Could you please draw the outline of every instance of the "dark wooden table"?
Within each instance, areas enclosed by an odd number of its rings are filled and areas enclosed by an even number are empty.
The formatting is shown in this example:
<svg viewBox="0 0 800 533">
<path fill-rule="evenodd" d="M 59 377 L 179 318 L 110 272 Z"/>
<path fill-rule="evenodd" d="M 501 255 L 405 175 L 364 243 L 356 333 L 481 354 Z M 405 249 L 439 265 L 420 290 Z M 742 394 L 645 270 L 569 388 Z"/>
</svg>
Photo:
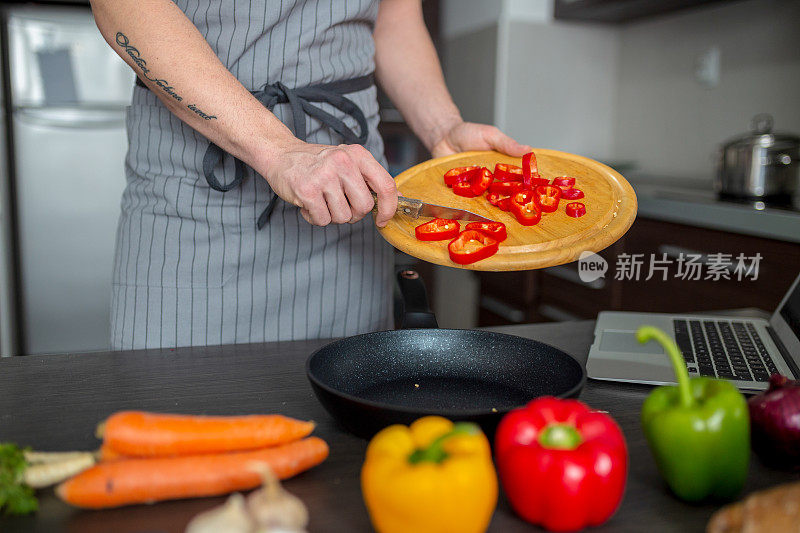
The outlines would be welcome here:
<svg viewBox="0 0 800 533">
<path fill-rule="evenodd" d="M 285 483 L 286 488 L 303 499 L 311 511 L 310 531 L 331 532 L 371 531 L 359 488 L 359 475 L 367 443 L 347 433 L 336 424 L 315 399 L 305 376 L 304 365 L 307 356 L 328 341 L 321 340 L 235 346 L 23 357 L 0 360 L 0 441 L 12 441 L 42 450 L 96 449 L 99 443 L 93 436 L 95 424 L 114 411 L 128 409 L 205 414 L 277 413 L 318 422 L 316 433 L 330 443 L 331 455 L 325 463 Z M 580 399 L 598 409 L 606 410 L 622 425 L 630 450 L 630 469 L 626 496 L 617 514 L 597 531 L 701 531 L 716 506 L 683 504 L 669 495 L 658 474 L 639 427 L 639 411 L 649 387 L 588 381 Z M 40 513 L 26 518 L 0 518 L 1 532 L 181 532 L 192 515 L 223 502 L 224 498 L 198 499 L 102 511 L 80 511 L 64 505 L 48 490 L 40 493 Z M 533 338 L 559 347 L 584 363 L 592 340 L 593 321 L 494 328 L 502 332 Z M 797 475 L 766 469 L 754 456 L 745 492 L 796 479 Z M 502 497 L 489 530 L 497 533 L 538 530 L 515 517 Z"/>
</svg>

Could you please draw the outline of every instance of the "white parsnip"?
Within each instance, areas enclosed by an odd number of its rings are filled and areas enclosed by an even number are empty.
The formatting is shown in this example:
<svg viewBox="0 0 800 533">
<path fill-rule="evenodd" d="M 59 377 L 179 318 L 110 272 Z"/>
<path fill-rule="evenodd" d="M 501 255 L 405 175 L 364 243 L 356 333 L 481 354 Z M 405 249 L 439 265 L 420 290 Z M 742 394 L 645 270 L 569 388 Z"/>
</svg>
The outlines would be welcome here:
<svg viewBox="0 0 800 533">
<path fill-rule="evenodd" d="M 33 488 L 44 488 L 61 482 L 79 473 L 95 464 L 95 455 L 91 452 L 37 452 L 25 451 L 25 457 L 29 465 L 25 470 L 23 476 L 24 483 Z"/>
<path fill-rule="evenodd" d="M 76 459 L 80 457 L 85 457 L 89 452 L 76 451 L 58 452 L 44 452 L 38 451 L 26 450 L 23 452 L 25 460 L 30 464 L 49 463 L 54 463 Z"/>
</svg>

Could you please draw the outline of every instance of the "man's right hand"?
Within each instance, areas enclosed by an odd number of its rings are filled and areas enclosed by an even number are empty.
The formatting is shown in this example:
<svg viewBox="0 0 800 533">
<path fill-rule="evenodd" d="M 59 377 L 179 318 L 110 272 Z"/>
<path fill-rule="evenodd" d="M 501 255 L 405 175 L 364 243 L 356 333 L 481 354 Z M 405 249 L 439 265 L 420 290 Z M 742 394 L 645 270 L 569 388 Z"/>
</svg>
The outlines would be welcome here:
<svg viewBox="0 0 800 533">
<path fill-rule="evenodd" d="M 362 145 L 344 145 L 332 146 L 306 143 L 296 139 L 293 143 L 271 154 L 267 163 L 259 171 L 267 180 L 275 193 L 286 201 L 299 207 L 305 220 L 314 225 L 323 226 L 333 223 L 355 223 L 371 212 L 375 203 L 369 189 L 378 194 L 378 212 L 375 225 L 383 228 L 396 213 L 398 193 L 394 180 Z"/>
</svg>

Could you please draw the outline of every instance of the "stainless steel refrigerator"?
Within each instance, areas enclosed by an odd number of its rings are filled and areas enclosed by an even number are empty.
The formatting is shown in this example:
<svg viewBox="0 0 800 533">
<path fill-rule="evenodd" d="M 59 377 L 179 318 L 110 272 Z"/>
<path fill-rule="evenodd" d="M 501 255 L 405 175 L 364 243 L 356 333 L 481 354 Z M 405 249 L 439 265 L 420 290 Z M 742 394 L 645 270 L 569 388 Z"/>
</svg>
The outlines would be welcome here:
<svg viewBox="0 0 800 533">
<path fill-rule="evenodd" d="M 18 351 L 17 335 L 18 331 L 16 320 L 17 314 L 15 307 L 16 298 L 14 276 L 15 270 L 13 250 L 13 238 L 12 191 L 9 179 L 9 162 L 7 150 L 6 121 L 7 116 L 5 112 L 5 77 L 0 75 L 0 122 L 0 356 L 15 355 Z M 0 26 L 0 43 L 5 39 L 4 28 Z M 0 74 L 4 72 L 3 63 L 3 57 L 0 53 Z"/>
<path fill-rule="evenodd" d="M 0 309 L 14 309 L 21 334 L 16 351 L 29 354 L 101 350 L 109 347 L 109 315 L 113 251 L 121 194 L 125 184 L 124 161 L 127 140 L 124 124 L 125 106 L 129 103 L 134 74 L 103 40 L 87 7 L 55 8 L 31 6 L 5 9 L 10 94 L 11 140 L 11 179 L 15 193 L 11 199 L 16 215 L 16 246 L 8 263 L 19 265 L 12 277 L 17 279 L 18 305 L 7 301 L 0 305 Z"/>
</svg>

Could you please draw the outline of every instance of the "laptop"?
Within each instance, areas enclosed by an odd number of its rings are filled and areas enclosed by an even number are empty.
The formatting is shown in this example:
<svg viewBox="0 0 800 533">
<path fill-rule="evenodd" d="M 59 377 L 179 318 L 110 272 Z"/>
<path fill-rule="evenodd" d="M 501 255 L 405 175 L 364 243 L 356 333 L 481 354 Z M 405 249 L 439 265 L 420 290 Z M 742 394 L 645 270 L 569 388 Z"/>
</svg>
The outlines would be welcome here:
<svg viewBox="0 0 800 533">
<path fill-rule="evenodd" d="M 767 389 L 770 374 L 780 373 L 792 379 L 800 379 L 800 276 L 797 277 L 769 320 L 758 318 L 731 318 L 726 316 L 623 312 L 599 312 L 587 363 L 587 375 L 592 379 L 649 384 L 675 384 L 674 373 L 670 362 L 659 344 L 653 341 L 641 345 L 635 338 L 635 331 L 642 325 L 656 326 L 672 336 L 686 361 L 690 376 L 705 376 L 728 379 L 741 390 L 756 391 Z"/>
</svg>

